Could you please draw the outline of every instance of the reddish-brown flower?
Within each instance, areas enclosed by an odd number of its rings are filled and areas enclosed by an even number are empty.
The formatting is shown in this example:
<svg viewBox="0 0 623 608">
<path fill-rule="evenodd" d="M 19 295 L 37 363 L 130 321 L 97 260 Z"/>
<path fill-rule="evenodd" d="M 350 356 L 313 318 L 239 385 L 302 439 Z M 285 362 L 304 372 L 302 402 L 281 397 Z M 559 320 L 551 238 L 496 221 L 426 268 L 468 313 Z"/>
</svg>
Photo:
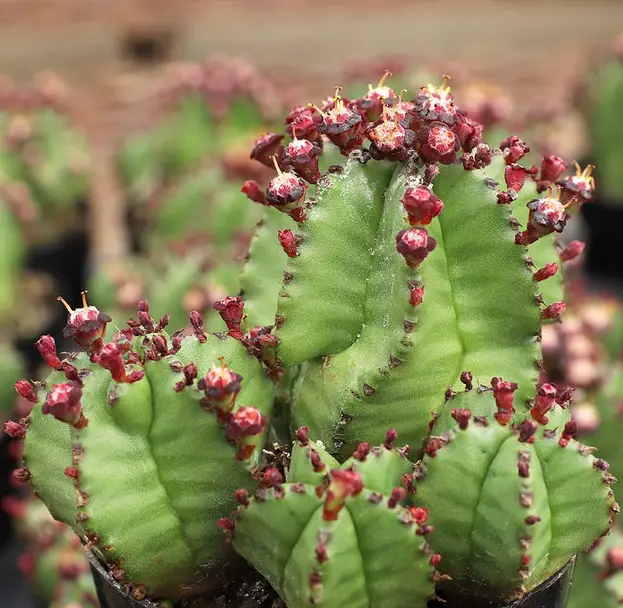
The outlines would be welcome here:
<svg viewBox="0 0 623 608">
<path fill-rule="evenodd" d="M 462 148 L 467 153 L 471 152 L 482 140 L 483 126 L 480 124 L 464 116 L 458 111 L 457 116 L 459 120 L 452 129 L 458 138 Z"/>
<path fill-rule="evenodd" d="M 530 150 L 529 146 L 517 136 L 511 136 L 501 142 L 500 147 L 504 155 L 506 164 L 514 164 L 519 162 Z"/>
<path fill-rule="evenodd" d="M 439 121 L 450 126 L 454 125 L 457 120 L 457 111 L 454 104 L 454 99 L 451 93 L 448 84 L 449 77 L 445 75 L 441 87 L 436 87 L 430 84 L 421 88 L 414 101 L 415 111 L 421 118 L 430 121 Z"/>
<path fill-rule="evenodd" d="M 410 304 L 413 306 L 418 306 L 422 303 L 425 289 L 424 286 L 416 286 L 411 289 L 410 296 Z"/>
<path fill-rule="evenodd" d="M 543 158 L 541 164 L 541 171 L 537 183 L 537 191 L 542 192 L 559 179 L 566 169 L 567 167 L 566 163 L 560 157 L 553 155 L 548 155 Z"/>
<path fill-rule="evenodd" d="M 549 305 L 541 311 L 541 320 L 558 320 L 563 313 L 566 309 L 566 304 L 560 300 L 559 302 L 555 302 Z"/>
<path fill-rule="evenodd" d="M 512 164 L 508 164 L 505 168 L 505 180 L 507 187 L 517 193 L 522 189 L 526 179 L 530 172 L 520 165 L 514 163 Z"/>
<path fill-rule="evenodd" d="M 238 395 L 241 389 L 242 376 L 234 372 L 221 361 L 220 365 L 212 367 L 203 378 L 198 381 L 197 385 L 198 389 L 204 392 L 204 397 L 201 401 L 202 407 L 209 411 L 216 411 L 219 422 L 224 423 L 228 421 Z"/>
<path fill-rule="evenodd" d="M 286 168 L 292 168 L 296 174 L 310 183 L 315 184 L 319 181 L 321 176 L 318 164 L 318 158 L 322 152 L 320 146 L 305 139 L 295 139 L 286 146 L 283 158 L 283 166 Z"/>
<path fill-rule="evenodd" d="M 286 128 L 287 133 L 292 137 L 298 137 L 312 141 L 319 140 L 318 127 L 322 121 L 322 117 L 314 107 L 306 106 L 297 106 L 288 115 L 285 120 Z"/>
<path fill-rule="evenodd" d="M 557 390 L 554 386 L 548 383 L 544 383 L 538 387 L 535 406 L 530 411 L 532 419 L 537 422 L 544 425 L 548 423 L 548 419 L 546 415 L 554 406 L 556 404 Z"/>
<path fill-rule="evenodd" d="M 237 460 L 247 460 L 251 457 L 259 442 L 267 423 L 267 419 L 256 407 L 241 407 L 230 416 L 227 426 L 227 435 L 231 439 L 238 445 Z"/>
<path fill-rule="evenodd" d="M 586 245 L 583 241 L 575 240 L 569 243 L 566 247 L 559 252 L 559 256 L 562 262 L 566 262 L 571 261 L 575 259 L 584 252 Z"/>
<path fill-rule="evenodd" d="M 565 205 L 573 203 L 580 205 L 593 199 L 595 190 L 595 181 L 591 174 L 594 166 L 589 164 L 583 171 L 577 163 L 574 163 L 576 170 L 576 174 L 561 179 L 556 182 L 561 188 L 560 200 Z"/>
<path fill-rule="evenodd" d="M 421 186 L 414 188 L 408 188 L 405 193 L 401 201 L 408 215 L 410 225 L 428 225 L 436 217 L 440 214 L 444 206 L 443 202 L 428 188 Z"/>
<path fill-rule="evenodd" d="M 283 152 L 283 148 L 282 141 L 285 135 L 273 133 L 270 133 L 263 135 L 255 141 L 250 157 L 253 160 L 255 160 L 268 167 L 273 168 L 273 156 L 279 158 Z"/>
<path fill-rule="evenodd" d="M 367 135 L 372 143 L 370 151 L 371 155 L 377 159 L 387 158 L 396 161 L 401 161 L 406 159 L 410 149 L 414 142 L 415 134 L 411 130 L 404 127 L 397 118 L 391 118 L 387 106 L 384 106 L 382 120 L 368 129 Z"/>
<path fill-rule="evenodd" d="M 78 309 L 72 310 L 68 303 L 61 297 L 57 299 L 64 305 L 68 312 L 69 316 L 67 324 L 63 330 L 63 337 L 66 339 L 72 339 L 81 347 L 88 351 L 95 350 L 101 345 L 101 341 L 105 334 L 107 324 L 113 319 L 110 316 L 99 311 L 96 307 L 88 305 L 86 297 L 86 290 L 82 294 L 82 299 L 83 307 Z"/>
<path fill-rule="evenodd" d="M 282 172 L 278 167 L 278 175 L 269 182 L 266 192 L 266 203 L 290 215 L 298 222 L 305 217 L 299 218 L 300 206 L 304 201 L 307 189 L 307 185 L 304 180 L 292 173 L 288 172 Z"/>
<path fill-rule="evenodd" d="M 363 489 L 363 481 L 360 475 L 354 469 L 344 470 L 338 469 L 330 471 L 330 481 L 322 511 L 322 516 L 325 521 L 336 521 L 340 512 L 344 506 L 346 498 L 358 495 Z"/>
<path fill-rule="evenodd" d="M 241 192 L 245 194 L 250 200 L 259 204 L 266 205 L 266 196 L 264 192 L 260 187 L 257 181 L 253 180 L 246 180 L 241 188 Z"/>
<path fill-rule="evenodd" d="M 395 94 L 393 89 L 385 84 L 386 79 L 391 76 L 391 72 L 386 71 L 376 86 L 369 85 L 369 91 L 361 98 L 355 101 L 355 103 L 360 112 L 364 114 L 369 122 L 375 122 L 382 114 L 384 104 L 388 102 L 394 98 Z"/>
<path fill-rule="evenodd" d="M 38 403 L 38 397 L 35 391 L 34 387 L 32 383 L 26 379 L 21 379 L 14 384 L 15 388 L 17 392 L 21 397 L 34 404 Z"/>
<path fill-rule="evenodd" d="M 110 372 L 112 377 L 116 382 L 125 383 L 133 383 L 141 380 L 144 376 L 144 370 L 138 369 L 128 373 L 123 358 L 123 352 L 117 343 L 106 343 L 93 357 L 94 362 Z"/>
<path fill-rule="evenodd" d="M 396 236 L 396 244 L 398 252 L 403 255 L 407 264 L 410 268 L 417 268 L 428 255 L 436 246 L 436 240 L 428 234 L 427 230 L 422 228 L 409 228 L 411 229 L 401 230 Z"/>
<path fill-rule="evenodd" d="M 82 388 L 74 382 L 67 382 L 54 385 L 48 394 L 42 408 L 43 414 L 51 414 L 57 419 L 78 428 L 86 424 L 86 420 L 83 415 L 81 402 L 82 394 Z"/>
<path fill-rule="evenodd" d="M 552 277 L 557 273 L 559 268 L 557 264 L 552 262 L 547 264 L 542 268 L 533 273 L 533 277 L 535 281 L 539 282 L 547 279 Z"/>
<path fill-rule="evenodd" d="M 460 148 L 460 143 L 458 138 L 454 132 L 444 124 L 440 122 L 434 122 L 427 126 L 421 127 L 417 133 L 417 139 L 419 144 L 418 151 L 421 158 L 428 163 L 438 162 L 446 165 L 454 163 L 457 157 L 457 152 Z"/>
<path fill-rule="evenodd" d="M 322 122 L 318 126 L 318 132 L 328 137 L 340 150 L 342 154 L 346 156 L 362 145 L 364 134 L 362 116 L 357 112 L 349 108 L 346 102 L 339 94 L 339 88 L 333 100 L 333 107 L 326 112 L 323 112 Z"/>
<path fill-rule="evenodd" d="M 23 438 L 26 433 L 26 427 L 21 423 L 9 420 L 5 423 L 4 428 L 4 433 L 13 438 Z"/>
<path fill-rule="evenodd" d="M 562 232 L 567 222 L 568 216 L 565 206 L 559 198 L 559 192 L 555 192 L 554 189 L 549 189 L 547 196 L 530 201 L 527 205 L 529 210 L 528 226 L 524 232 L 518 234 L 515 241 L 522 244 L 532 244 L 542 236 L 550 234 L 554 232 Z"/>
</svg>

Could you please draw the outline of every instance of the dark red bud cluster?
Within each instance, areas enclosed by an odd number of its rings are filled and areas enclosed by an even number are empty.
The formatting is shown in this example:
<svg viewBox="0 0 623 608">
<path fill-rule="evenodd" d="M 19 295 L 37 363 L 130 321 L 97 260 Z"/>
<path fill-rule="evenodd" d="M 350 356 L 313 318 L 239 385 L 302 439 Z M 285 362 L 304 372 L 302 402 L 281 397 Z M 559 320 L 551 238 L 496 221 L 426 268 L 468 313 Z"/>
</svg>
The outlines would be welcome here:
<svg viewBox="0 0 623 608">
<path fill-rule="evenodd" d="M 460 148 L 460 142 L 456 134 L 447 126 L 441 122 L 433 122 L 429 125 L 422 126 L 418 131 L 416 135 L 418 144 L 417 146 L 418 152 L 423 161 L 427 163 L 439 162 L 441 164 L 448 165 L 454 163 L 457 158 L 457 154 Z"/>
<path fill-rule="evenodd" d="M 352 496 L 358 495 L 363 489 L 363 481 L 360 475 L 353 469 L 344 470 L 340 469 L 330 471 L 330 481 L 323 506 L 322 513 L 323 520 L 328 521 L 336 521 L 340 512 L 344 506 L 346 499 Z"/>
<path fill-rule="evenodd" d="M 73 339 L 77 345 L 89 352 L 95 352 L 101 347 L 103 338 L 105 334 L 107 325 L 112 319 L 108 314 L 99 311 L 96 307 L 88 305 L 86 296 L 87 292 L 83 290 L 82 295 L 83 307 L 73 310 L 65 300 L 60 296 L 57 298 L 65 307 L 69 314 L 67 323 L 63 330 L 63 337 L 66 339 Z"/>
<path fill-rule="evenodd" d="M 319 157 L 322 152 L 322 148 L 317 144 L 305 139 L 295 139 L 286 146 L 282 159 L 282 166 L 286 169 L 292 169 L 297 175 L 311 184 L 315 184 L 319 181 L 321 176 L 319 168 Z"/>
<path fill-rule="evenodd" d="M 516 234 L 515 242 L 518 244 L 528 245 L 533 243 L 541 237 L 550 234 L 554 232 L 561 233 L 565 227 L 568 217 L 565 205 L 560 201 L 560 191 L 556 192 L 551 188 L 547 196 L 530 201 L 527 205 L 529 211 L 528 224 L 526 230 Z"/>
<path fill-rule="evenodd" d="M 507 165 L 518 163 L 530 150 L 529 146 L 523 140 L 517 136 L 514 135 L 508 138 L 507 138 L 501 142 L 500 147 L 503 153 L 505 161 Z"/>
<path fill-rule="evenodd" d="M 545 191 L 557 181 L 567 169 L 567 165 L 560 157 L 553 155 L 549 155 L 542 158 L 541 170 L 537 180 L 537 191 L 540 193 Z"/>
<path fill-rule="evenodd" d="M 217 418 L 220 423 L 227 423 L 234 407 L 237 396 L 241 389 L 242 376 L 234 372 L 221 361 L 219 366 L 214 366 L 207 372 L 205 376 L 198 381 L 197 388 L 204 393 L 201 403 L 202 407 L 208 411 L 216 411 Z"/>
<path fill-rule="evenodd" d="M 287 229 L 283 230 L 278 230 L 278 239 L 284 251 L 288 257 L 293 258 L 298 256 L 297 243 L 297 239 L 291 229 Z"/>
<path fill-rule="evenodd" d="M 43 414 L 50 414 L 59 420 L 75 427 L 80 428 L 86 425 L 87 421 L 83 414 L 83 410 L 81 400 L 83 393 L 81 386 L 73 382 L 66 382 L 54 385 L 47 395 L 44 403 L 42 409 Z"/>
<path fill-rule="evenodd" d="M 255 407 L 239 407 L 230 417 L 226 428 L 227 436 L 237 444 L 238 448 L 236 456 L 236 460 L 242 461 L 250 459 L 259 444 L 261 436 L 268 422 L 267 418 Z"/>
<path fill-rule="evenodd" d="M 537 389 L 537 393 L 535 405 L 530 409 L 531 418 L 540 424 L 544 425 L 548 423 L 548 419 L 546 415 L 554 406 L 556 403 L 557 391 L 556 387 L 548 383 L 543 383 Z"/>
</svg>

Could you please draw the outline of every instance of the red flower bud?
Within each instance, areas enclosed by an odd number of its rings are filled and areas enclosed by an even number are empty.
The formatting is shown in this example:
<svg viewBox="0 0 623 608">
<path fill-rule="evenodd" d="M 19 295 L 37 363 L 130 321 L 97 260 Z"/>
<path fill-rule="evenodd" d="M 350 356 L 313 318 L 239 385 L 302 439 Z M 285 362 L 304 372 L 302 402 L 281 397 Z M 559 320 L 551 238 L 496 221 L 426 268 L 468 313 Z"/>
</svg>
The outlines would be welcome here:
<svg viewBox="0 0 623 608">
<path fill-rule="evenodd" d="M 428 509 L 423 507 L 411 507 L 410 512 L 413 519 L 417 525 L 422 525 L 427 521 L 428 517 Z"/>
<path fill-rule="evenodd" d="M 17 392 L 21 397 L 34 404 L 38 403 L 38 397 L 31 382 L 25 379 L 23 379 L 16 382 L 14 386 Z"/>
<path fill-rule="evenodd" d="M 234 372 L 221 361 L 221 365 L 212 367 L 204 377 L 198 381 L 197 385 L 198 389 L 204 392 L 204 397 L 201 401 L 202 407 L 208 411 L 215 410 L 217 414 L 217 418 L 219 422 L 223 423 L 227 422 L 234 407 L 237 396 L 241 388 L 242 376 Z"/>
<path fill-rule="evenodd" d="M 369 91 L 360 99 L 356 100 L 355 103 L 360 112 L 364 114 L 369 122 L 375 122 L 382 114 L 384 104 L 391 100 L 395 97 L 395 93 L 392 88 L 384 84 L 388 76 L 392 73 L 386 70 L 376 87 L 369 86 Z"/>
<path fill-rule="evenodd" d="M 412 130 L 407 129 L 396 119 L 391 117 L 387 106 L 384 106 L 382 120 L 368 129 L 367 135 L 372 143 L 370 150 L 371 155 L 377 159 L 387 158 L 394 161 L 401 161 L 406 159 L 410 149 L 414 142 L 415 136 Z"/>
<path fill-rule="evenodd" d="M 570 242 L 566 247 L 559 252 L 560 259 L 564 262 L 567 262 L 573 260 L 583 253 L 585 249 L 586 245 L 583 241 L 575 240 Z"/>
<path fill-rule="evenodd" d="M 241 323 L 244 313 L 244 303 L 242 297 L 238 296 L 234 297 L 228 296 L 222 300 L 218 301 L 213 304 L 213 308 L 218 311 L 221 317 L 225 323 L 228 329 L 229 335 L 237 339 L 242 338 Z"/>
<path fill-rule="evenodd" d="M 516 238 L 516 243 L 521 244 L 532 244 L 542 236 L 550 234 L 554 232 L 562 232 L 566 224 L 568 217 L 565 206 L 558 197 L 558 193 L 551 189 L 547 196 L 530 201 L 527 205 L 529 212 L 528 224 L 527 229 L 523 232 L 517 233 Z"/>
<path fill-rule="evenodd" d="M 94 356 L 93 360 L 103 368 L 111 372 L 112 379 L 118 382 L 126 382 L 126 374 L 125 365 L 123 359 L 122 352 L 118 345 L 114 343 L 108 343 L 103 346 L 99 353 Z"/>
<path fill-rule="evenodd" d="M 269 133 L 264 135 L 263 135 L 255 141 L 250 157 L 253 160 L 255 160 L 268 167 L 273 168 L 273 157 L 275 156 L 280 157 L 283 151 L 283 147 L 281 143 L 285 135 L 273 133 Z"/>
<path fill-rule="evenodd" d="M 533 275 L 534 280 L 538 282 L 545 280 L 552 277 L 557 273 L 559 268 L 556 263 L 548 263 L 542 268 L 536 271 Z"/>
<path fill-rule="evenodd" d="M 472 412 L 468 409 L 461 409 L 453 408 L 451 411 L 451 415 L 453 419 L 457 422 L 460 429 L 465 430 L 468 428 L 469 422 L 472 416 Z"/>
<path fill-rule="evenodd" d="M 330 471 L 330 481 L 322 511 L 322 516 L 325 521 L 336 521 L 340 512 L 344 506 L 345 501 L 348 497 L 357 495 L 363 490 L 363 482 L 361 477 L 355 470 L 344 470 L 339 469 Z"/>
<path fill-rule="evenodd" d="M 454 132 L 441 122 L 434 122 L 427 126 L 421 127 L 417 133 L 417 139 L 419 143 L 418 152 L 421 158 L 428 163 L 438 162 L 441 164 L 448 165 L 454 163 L 457 157 L 457 152 L 460 148 L 460 143 Z"/>
<path fill-rule="evenodd" d="M 406 230 L 401 230 L 396 236 L 396 244 L 398 252 L 405 258 L 407 265 L 411 268 L 417 268 L 427 256 L 436 246 L 436 242 L 434 238 L 429 235 L 426 229 L 415 228 L 411 228 Z"/>
<path fill-rule="evenodd" d="M 505 381 L 498 377 L 493 377 L 491 383 L 494 397 L 498 411 L 493 416 L 499 424 L 504 426 L 510 422 L 513 412 L 515 411 L 513 406 L 514 394 L 517 389 L 517 384 L 513 382 Z"/>
<path fill-rule="evenodd" d="M 267 419 L 256 407 L 240 407 L 230 417 L 227 427 L 227 436 L 238 445 L 238 451 L 236 456 L 236 460 L 248 460 L 252 455 L 260 441 L 263 432 L 267 424 Z"/>
<path fill-rule="evenodd" d="M 444 206 L 443 202 L 427 188 L 422 186 L 414 188 L 408 188 L 405 193 L 401 201 L 408 215 L 410 225 L 428 225 L 436 217 L 440 214 Z"/>
<path fill-rule="evenodd" d="M 278 230 L 278 238 L 281 245 L 284 251 L 288 257 L 293 258 L 298 256 L 297 245 L 296 238 L 293 233 L 289 228 L 284 230 Z"/>
<path fill-rule="evenodd" d="M 483 130 L 482 125 L 459 114 L 460 122 L 453 127 L 454 132 L 458 138 L 462 148 L 468 154 L 481 143 Z"/>
<path fill-rule="evenodd" d="M 267 205 L 266 199 L 266 195 L 261 189 L 257 181 L 253 180 L 248 180 L 242 185 L 241 192 L 243 193 L 252 201 L 263 205 Z"/>
<path fill-rule="evenodd" d="M 269 182 L 266 192 L 266 203 L 284 212 L 290 213 L 296 210 L 304 201 L 307 189 L 307 184 L 300 178 L 292 173 L 286 172 L 281 172 Z"/>
<path fill-rule="evenodd" d="M 86 425 L 86 420 L 83 415 L 81 402 L 82 394 L 82 390 L 80 386 L 71 382 L 62 383 L 54 385 L 51 390 L 46 396 L 46 400 L 42 407 L 43 414 L 51 414 L 58 420 L 65 422 L 77 428 Z"/>
<path fill-rule="evenodd" d="M 307 106 L 297 106 L 288 115 L 285 120 L 287 134 L 293 137 L 295 136 L 313 141 L 319 140 L 318 127 L 322 121 L 322 116 L 317 112 L 315 108 Z"/>
<path fill-rule="evenodd" d="M 538 192 L 543 192 L 553 183 L 561 177 L 567 167 L 565 163 L 560 157 L 553 155 L 549 155 L 542 158 L 541 171 L 537 184 L 537 188 Z"/>
<path fill-rule="evenodd" d="M 277 337 L 272 334 L 272 326 L 256 326 L 243 336 L 242 341 L 250 354 L 260 359 L 271 369 L 277 366 L 276 353 L 276 349 L 278 342 Z"/>
<path fill-rule="evenodd" d="M 56 346 L 53 336 L 48 335 L 40 337 L 35 344 L 36 347 L 42 357 L 47 364 L 54 369 L 58 369 L 61 367 L 62 363 L 57 355 Z"/>
</svg>

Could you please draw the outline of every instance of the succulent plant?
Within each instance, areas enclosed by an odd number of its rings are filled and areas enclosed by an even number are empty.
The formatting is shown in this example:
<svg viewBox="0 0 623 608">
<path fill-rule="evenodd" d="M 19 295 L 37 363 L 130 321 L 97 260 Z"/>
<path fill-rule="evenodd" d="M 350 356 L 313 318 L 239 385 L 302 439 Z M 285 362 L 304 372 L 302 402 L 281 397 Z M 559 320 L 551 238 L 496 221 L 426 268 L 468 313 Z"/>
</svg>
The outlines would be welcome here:
<svg viewBox="0 0 623 608">
<path fill-rule="evenodd" d="M 66 84 L 51 74 L 41 74 L 33 90 L 21 90 L 11 85 L 0 91 L 0 131 L 3 142 L 0 158 L 0 193 L 3 200 L 13 207 L 18 218 L 25 227 L 28 240 L 48 241 L 68 232 L 80 228 L 81 214 L 74 212 L 76 205 L 84 199 L 88 188 L 89 157 L 84 135 L 73 126 Z"/>
<path fill-rule="evenodd" d="M 5 500 L 5 507 L 14 518 L 19 536 L 25 542 L 25 552 L 19 557 L 18 564 L 23 573 L 34 583 L 36 597 L 52 608 L 95 608 L 99 606 L 89 564 L 80 540 L 68 526 L 54 520 L 43 503 L 32 496 L 22 499 L 15 497 Z"/>
<path fill-rule="evenodd" d="M 201 63 L 176 65 L 160 94 L 162 106 L 158 122 L 154 128 L 128 138 L 119 156 L 119 166 L 123 181 L 133 199 L 143 200 L 176 177 L 208 158 L 220 165 L 229 175 L 244 174 L 252 165 L 248 159 L 247 150 L 254 137 L 258 136 L 279 110 L 279 100 L 272 85 L 254 66 L 243 60 L 214 56 Z"/>
<path fill-rule="evenodd" d="M 83 307 L 71 311 L 64 333 L 86 351 L 60 360 L 53 338 L 43 335 L 36 346 L 53 371 L 45 383 L 17 382 L 17 391 L 35 405 L 30 416 L 8 430 L 15 436 L 25 435 L 24 467 L 16 472 L 15 479 L 29 481 L 56 519 L 69 525 L 110 568 L 114 577 L 130 586 L 134 597 L 177 598 L 209 588 L 216 564 L 228 560 L 216 523 L 235 488 L 250 482 L 247 470 L 256 466 L 273 398 L 273 384 L 262 371 L 262 365 L 239 341 L 225 335 L 206 335 L 198 312 L 191 315 L 195 335 L 165 334 L 166 318 L 154 322 L 144 301 L 139 306 L 138 318 L 109 342 L 102 341 L 111 318 L 85 302 Z"/>
<path fill-rule="evenodd" d="M 278 171 L 265 190 L 252 179 L 241 190 L 265 209 L 240 276 L 240 294 L 214 302 L 228 333 L 206 337 L 199 314 L 190 313 L 194 336 L 165 335 L 165 320 L 155 323 L 145 303 L 139 303 L 139 317 L 108 343 L 101 342 L 111 318 L 89 306 L 72 312 L 65 333 L 87 352 L 62 362 L 48 337 L 38 343 L 43 357 L 55 370 L 45 385 L 18 382 L 19 393 L 41 404 L 21 425 L 26 435 L 24 464 L 15 477 L 30 481 L 56 518 L 70 523 L 136 596 L 175 599 L 209 588 L 217 561 L 231 557 L 215 540 L 216 520 L 236 550 L 273 584 L 291 608 L 311 606 L 423 607 L 437 581 L 437 592 L 507 600 L 526 594 L 609 530 L 615 505 L 607 464 L 573 439 L 577 429 L 568 412 L 571 392 L 542 381 L 541 324 L 559 322 L 564 312 L 561 266 L 575 256 L 556 242 L 573 210 L 588 200 L 594 184 L 585 170 L 565 178 L 567 163 L 555 156 L 543 158 L 540 170 L 520 165 L 530 147 L 517 136 L 507 137 L 496 150 L 482 141 L 482 127 L 460 112 L 446 83 L 422 88 L 411 102 L 384 87 L 351 101 L 337 93 L 321 107 L 300 105 L 285 118 L 288 136 L 270 132 L 257 139 L 250 158 Z M 407 448 L 393 448 L 397 435 L 411 447 L 415 468 L 409 463 Z M 224 517 L 234 498 L 241 504 L 233 519 Z M 288 450 L 294 428 L 299 428 L 291 455 Z M 490 550 L 481 565 L 474 556 Z M 251 478 L 260 482 L 252 497 Z"/>
<path fill-rule="evenodd" d="M 434 591 L 434 566 L 440 558 L 428 548 L 424 535 L 427 531 L 425 510 L 405 507 L 407 492 L 401 482 L 413 469 L 407 458 L 408 448 L 394 448 L 395 433 L 389 432 L 383 445 L 371 448 L 369 444 L 362 444 L 350 459 L 341 465 L 329 455 L 321 444 L 309 441 L 306 428 L 298 430 L 285 480 L 277 468 L 267 468 L 254 497 L 241 490 L 235 494 L 240 505 L 235 520 L 224 528 L 235 528 L 233 546 L 263 574 L 291 608 L 316 605 L 365 607 L 396 606 L 424 606 Z"/>
</svg>

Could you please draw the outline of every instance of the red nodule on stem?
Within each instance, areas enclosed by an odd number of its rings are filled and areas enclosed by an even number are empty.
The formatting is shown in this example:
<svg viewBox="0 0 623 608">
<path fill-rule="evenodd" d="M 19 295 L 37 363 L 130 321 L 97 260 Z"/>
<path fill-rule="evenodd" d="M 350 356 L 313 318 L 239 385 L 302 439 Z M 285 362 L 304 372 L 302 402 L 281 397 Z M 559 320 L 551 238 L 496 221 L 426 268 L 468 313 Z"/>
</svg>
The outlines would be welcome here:
<svg viewBox="0 0 623 608">
<path fill-rule="evenodd" d="M 370 443 L 365 442 L 360 442 L 356 450 L 353 454 L 353 458 L 361 462 L 365 461 L 371 449 Z"/>
<path fill-rule="evenodd" d="M 322 516 L 325 521 L 336 521 L 340 512 L 344 506 L 345 501 L 348 497 L 357 495 L 363 490 L 363 482 L 361 477 L 355 470 L 344 470 L 338 469 L 330 471 L 330 482 L 328 487 L 322 512 Z"/>
<path fill-rule="evenodd" d="M 86 424 L 86 420 L 83 415 L 81 402 L 82 394 L 82 388 L 74 382 L 66 382 L 54 385 L 48 394 L 42 408 L 43 414 L 51 414 L 58 420 L 65 422 L 79 429 Z"/>
<path fill-rule="evenodd" d="M 396 236 L 396 246 L 399 253 L 403 255 L 408 266 L 413 269 L 418 267 L 428 255 L 436 246 L 436 240 L 428 234 L 427 230 L 422 228 L 409 228 L 411 229 L 401 230 Z"/>
<path fill-rule="evenodd" d="M 571 420 L 564 425 L 563 431 L 559 440 L 559 445 L 564 448 L 568 445 L 569 441 L 575 437 L 578 433 L 578 426 L 576 420 Z"/>
<path fill-rule="evenodd" d="M 233 410 L 237 396 L 241 389 L 242 376 L 234 372 L 221 361 L 221 365 L 212 367 L 203 378 L 198 381 L 197 388 L 205 393 L 201 401 L 201 405 L 208 411 L 216 411 L 218 422 L 227 423 Z"/>
<path fill-rule="evenodd" d="M 470 392 L 473 388 L 473 375 L 471 372 L 467 371 L 463 371 L 460 376 L 460 380 L 465 386 L 465 390 Z"/>
<path fill-rule="evenodd" d="M 428 509 L 424 507 L 411 507 L 410 510 L 411 516 L 412 518 L 418 526 L 423 524 L 427 521 L 428 517 Z"/>
<path fill-rule="evenodd" d="M 26 427 L 18 422 L 13 421 L 9 420 L 4 425 L 4 433 L 11 437 L 20 439 L 25 437 L 26 431 Z"/>
<path fill-rule="evenodd" d="M 469 422 L 472 416 L 471 410 L 467 409 L 459 409 L 455 408 L 451 410 L 451 415 L 458 424 L 458 425 L 461 430 L 465 430 L 468 428 Z"/>
<path fill-rule="evenodd" d="M 544 383 L 538 387 L 535 406 L 530 410 L 531 418 L 540 424 L 544 425 L 548 423 L 548 419 L 546 415 L 554 406 L 556 404 L 557 390 L 554 386 L 548 383 Z"/>
<path fill-rule="evenodd" d="M 412 306 L 418 306 L 422 303 L 425 289 L 424 286 L 415 286 L 411 289 L 409 301 Z"/>
<path fill-rule="evenodd" d="M 514 394 L 517 389 L 517 384 L 513 382 L 505 381 L 497 376 L 491 379 L 491 384 L 496 405 L 498 411 L 493 416 L 499 424 L 503 426 L 507 425 L 511 420 L 512 415 L 515 410 L 513 406 Z"/>
<path fill-rule="evenodd" d="M 125 383 L 133 383 L 138 381 L 144 377 L 144 370 L 138 370 L 128 373 L 123 358 L 123 352 L 117 343 L 109 343 L 104 345 L 99 352 L 94 355 L 93 360 L 94 362 L 110 372 L 112 377 L 116 382 Z"/>
<path fill-rule="evenodd" d="M 302 446 L 307 446 L 309 442 L 309 429 L 306 425 L 298 428 L 295 435 L 296 439 L 300 444 Z"/>
<path fill-rule="evenodd" d="M 519 426 L 519 441 L 525 443 L 534 443 L 536 431 L 538 430 L 538 424 L 533 420 L 524 420 Z"/>
<path fill-rule="evenodd" d="M 293 258 L 298 256 L 297 245 L 297 240 L 293 232 L 290 229 L 278 230 L 278 239 L 284 251 L 288 257 Z"/>
<path fill-rule="evenodd" d="M 214 303 L 213 308 L 218 312 L 228 328 L 228 332 L 231 337 L 238 339 L 242 338 L 241 324 L 244 313 L 244 303 L 242 297 L 238 296 L 235 297 L 229 296 Z"/>
<path fill-rule="evenodd" d="M 442 201 L 427 188 L 422 186 L 414 188 L 408 188 L 405 193 L 401 201 L 408 215 L 408 220 L 411 225 L 427 225 L 442 212 L 444 205 Z"/>
</svg>

